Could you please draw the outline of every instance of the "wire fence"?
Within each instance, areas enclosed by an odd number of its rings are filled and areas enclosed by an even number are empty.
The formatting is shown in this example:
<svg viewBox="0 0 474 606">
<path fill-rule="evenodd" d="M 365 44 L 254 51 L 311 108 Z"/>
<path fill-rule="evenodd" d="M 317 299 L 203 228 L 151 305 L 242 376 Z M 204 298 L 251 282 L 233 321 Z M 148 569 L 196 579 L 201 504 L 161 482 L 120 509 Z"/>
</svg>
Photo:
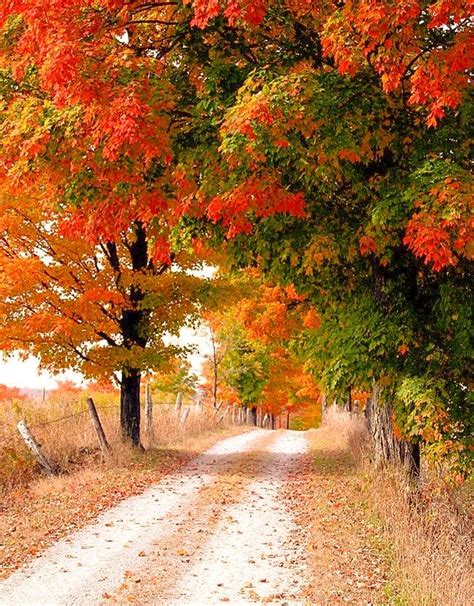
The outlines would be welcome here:
<svg viewBox="0 0 474 606">
<path fill-rule="evenodd" d="M 43 422 L 39 422 L 34 424 L 27 424 L 31 428 L 42 427 L 75 417 L 88 413 L 89 413 L 89 409 L 84 409 L 84 410 L 65 416 L 55 419 Z M 112 409 L 113 408 L 118 409 L 118 405 L 111 405 L 109 406 L 99 406 L 101 407 L 96 406 L 96 410 Z"/>
<path fill-rule="evenodd" d="M 46 427 L 53 424 L 90 413 L 89 409 L 86 408 L 77 412 L 53 419 L 34 423 L 26 422 L 28 428 L 32 429 Z M 223 403 L 219 403 L 218 407 L 202 402 L 188 404 L 184 403 L 178 409 L 194 408 L 197 410 L 202 411 L 206 410 L 217 414 L 223 411 L 227 406 Z M 175 403 L 156 402 L 152 404 L 154 412 L 162 409 L 165 407 L 169 409 L 177 408 Z M 114 409 L 119 410 L 119 404 L 100 406 L 94 405 L 97 411 Z M 17 437 L 17 432 L 13 430 L 7 431 L 3 427 L 3 438 L 8 437 Z"/>
</svg>

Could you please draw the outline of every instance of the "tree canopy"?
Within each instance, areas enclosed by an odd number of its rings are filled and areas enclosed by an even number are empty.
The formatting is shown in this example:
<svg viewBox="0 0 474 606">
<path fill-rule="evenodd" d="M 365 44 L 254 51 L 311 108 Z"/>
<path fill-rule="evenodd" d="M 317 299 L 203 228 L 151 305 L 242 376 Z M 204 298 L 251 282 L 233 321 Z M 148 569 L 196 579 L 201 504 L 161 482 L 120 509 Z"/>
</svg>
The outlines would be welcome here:
<svg viewBox="0 0 474 606">
<path fill-rule="evenodd" d="M 152 366 L 136 358 L 161 355 L 154 339 L 201 306 L 203 291 L 185 270 L 211 254 L 222 265 L 223 249 L 235 267 L 257 267 L 270 288 L 291 289 L 311 310 L 313 320 L 285 345 L 286 361 L 293 355 L 326 391 L 337 393 L 353 388 L 381 390 L 398 433 L 463 473 L 467 465 L 472 418 L 471 269 L 473 252 L 472 187 L 469 140 L 472 111 L 472 19 L 468 1 L 367 0 L 315 3 L 304 0 L 191 0 L 184 2 L 85 0 L 11 0 L 0 7 L 0 147 L 2 307 L 2 349 L 16 348 L 25 326 L 45 364 L 57 358 L 57 343 L 66 333 L 76 349 L 64 362 L 77 365 L 82 356 L 97 357 L 100 366 L 125 372 L 124 415 L 134 418 L 133 440 L 138 443 L 140 372 Z M 268 375 L 270 367 L 258 357 L 267 337 L 261 330 L 258 347 L 234 355 L 258 364 L 260 376 Z M 124 345 L 114 349 L 114 326 L 119 322 Z M 241 341 L 247 343 L 252 327 L 243 318 Z M 119 357 L 106 356 L 103 340 Z M 258 304 L 251 311 L 262 320 Z"/>
</svg>

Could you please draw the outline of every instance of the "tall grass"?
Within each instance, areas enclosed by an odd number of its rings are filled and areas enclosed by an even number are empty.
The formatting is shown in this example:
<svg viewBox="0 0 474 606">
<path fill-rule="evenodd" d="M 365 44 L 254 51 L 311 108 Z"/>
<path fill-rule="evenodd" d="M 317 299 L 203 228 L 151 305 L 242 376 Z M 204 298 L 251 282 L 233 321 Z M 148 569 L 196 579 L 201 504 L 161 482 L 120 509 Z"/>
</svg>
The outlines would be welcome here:
<svg viewBox="0 0 474 606">
<path fill-rule="evenodd" d="M 52 398 L 45 402 L 26 400 L 0 404 L 0 495 L 25 486 L 40 475 L 37 465 L 18 434 L 16 428 L 17 420 L 24 419 L 46 455 L 64 473 L 71 473 L 87 464 L 104 463 L 97 439 L 86 405 L 87 393 L 59 399 Z M 227 417 L 221 420 L 222 412 L 216 414 L 212 409 L 191 407 L 185 423 L 181 422 L 184 406 L 180 415 L 173 405 L 155 404 L 153 412 L 153 424 L 150 434 L 142 430 L 142 442 L 146 448 L 166 448 L 178 446 L 190 437 L 208 433 L 228 425 L 231 420 Z M 119 411 L 117 399 L 109 394 L 99 394 L 94 398 L 105 433 L 112 447 L 112 463 L 130 454 L 122 443 L 119 426 Z"/>
<path fill-rule="evenodd" d="M 419 484 L 413 484 L 402 470 L 392 467 L 377 470 L 370 462 L 370 440 L 363 418 L 331 411 L 325 422 L 344 434 L 353 456 L 366 480 L 366 497 L 370 509 L 380 524 L 389 546 L 390 564 L 394 574 L 395 595 L 390 603 L 404 604 L 415 606 L 467 606 L 472 604 L 474 592 L 473 583 L 472 548 L 473 544 L 472 485 L 465 486 L 461 489 L 449 488 L 431 469 L 425 469 L 425 480 Z"/>
</svg>

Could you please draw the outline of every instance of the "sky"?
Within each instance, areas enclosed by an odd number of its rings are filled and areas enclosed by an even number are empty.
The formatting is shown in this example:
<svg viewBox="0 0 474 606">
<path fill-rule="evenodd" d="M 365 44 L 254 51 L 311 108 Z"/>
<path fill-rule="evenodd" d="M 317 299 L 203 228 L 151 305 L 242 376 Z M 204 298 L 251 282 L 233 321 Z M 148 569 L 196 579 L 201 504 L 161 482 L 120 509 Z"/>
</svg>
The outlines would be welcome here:
<svg viewBox="0 0 474 606">
<path fill-rule="evenodd" d="M 46 372 L 40 372 L 38 366 L 38 360 L 33 357 L 31 357 L 25 361 L 20 360 L 18 354 L 6 360 L 0 359 L 0 384 L 4 384 L 10 387 L 17 387 L 27 389 L 55 389 L 58 384 L 58 380 L 71 380 L 78 384 L 82 382 L 83 378 L 80 374 L 69 371 L 60 375 L 52 375 Z M 204 326 L 196 330 L 189 328 L 182 328 L 178 342 L 183 345 L 195 345 L 196 352 L 189 356 L 193 371 L 199 375 L 202 363 L 206 355 L 210 353 L 211 349 L 211 345 L 207 337 Z"/>
</svg>

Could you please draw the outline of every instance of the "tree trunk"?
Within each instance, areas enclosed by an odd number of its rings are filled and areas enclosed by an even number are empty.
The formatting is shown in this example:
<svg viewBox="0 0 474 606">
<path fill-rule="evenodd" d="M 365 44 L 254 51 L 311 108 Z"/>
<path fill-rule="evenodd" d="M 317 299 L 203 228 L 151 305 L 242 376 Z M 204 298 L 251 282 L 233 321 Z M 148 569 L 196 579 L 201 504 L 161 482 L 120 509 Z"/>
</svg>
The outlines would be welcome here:
<svg viewBox="0 0 474 606">
<path fill-rule="evenodd" d="M 388 462 L 398 465 L 403 465 L 407 470 L 410 476 L 414 478 L 419 477 L 420 471 L 420 450 L 418 444 L 412 444 L 404 440 L 400 440 L 395 436 L 391 417 L 392 413 L 392 409 L 389 403 L 382 397 L 380 387 L 375 385 L 373 391 L 372 397 L 368 400 L 366 408 L 366 416 L 369 429 L 373 441 L 375 464 L 379 466 L 383 466 Z"/>
<path fill-rule="evenodd" d="M 408 472 L 412 478 L 416 480 L 420 478 L 421 470 L 421 460 L 420 443 L 407 443 L 409 450 L 409 456 L 410 458 L 408 466 L 407 465 Z"/>
<path fill-rule="evenodd" d="M 286 429 L 289 430 L 290 428 L 290 413 L 291 412 L 287 411 L 286 422 Z"/>
<path fill-rule="evenodd" d="M 272 413 L 270 416 L 271 429 L 274 430 L 275 430 L 275 415 Z"/>
<path fill-rule="evenodd" d="M 323 392 L 321 399 L 321 413 L 322 419 L 324 419 L 327 413 L 328 408 L 326 395 Z"/>
<path fill-rule="evenodd" d="M 153 434 L 153 402 L 152 398 L 150 380 L 146 384 L 146 396 L 145 400 L 146 400 L 145 406 L 146 418 L 146 432 L 150 438 Z"/>
<path fill-rule="evenodd" d="M 256 426 L 257 424 L 257 409 L 256 407 L 252 407 L 250 410 L 250 424 Z"/>
<path fill-rule="evenodd" d="M 124 439 L 130 441 L 134 446 L 141 447 L 140 440 L 140 382 L 141 374 L 139 369 L 127 369 L 122 372 L 120 400 L 120 418 L 121 432 Z"/>
<path fill-rule="evenodd" d="M 150 312 L 143 304 L 145 294 L 137 281 L 133 280 L 129 290 L 130 306 L 123 310 L 120 325 L 124 347 L 131 352 L 135 348 L 146 349 L 150 332 Z M 141 372 L 139 368 L 124 367 L 122 372 L 120 406 L 120 425 L 123 438 L 130 441 L 133 445 L 142 448 L 140 441 L 140 384 Z M 128 247 L 133 272 L 141 273 L 148 268 L 148 245 L 146 232 L 141 222 L 137 221 L 134 224 L 134 239 Z M 109 248 L 112 266 L 117 273 L 117 280 L 120 275 L 120 267 L 115 244 L 110 244 Z M 161 272 L 169 266 L 165 266 Z"/>
</svg>

